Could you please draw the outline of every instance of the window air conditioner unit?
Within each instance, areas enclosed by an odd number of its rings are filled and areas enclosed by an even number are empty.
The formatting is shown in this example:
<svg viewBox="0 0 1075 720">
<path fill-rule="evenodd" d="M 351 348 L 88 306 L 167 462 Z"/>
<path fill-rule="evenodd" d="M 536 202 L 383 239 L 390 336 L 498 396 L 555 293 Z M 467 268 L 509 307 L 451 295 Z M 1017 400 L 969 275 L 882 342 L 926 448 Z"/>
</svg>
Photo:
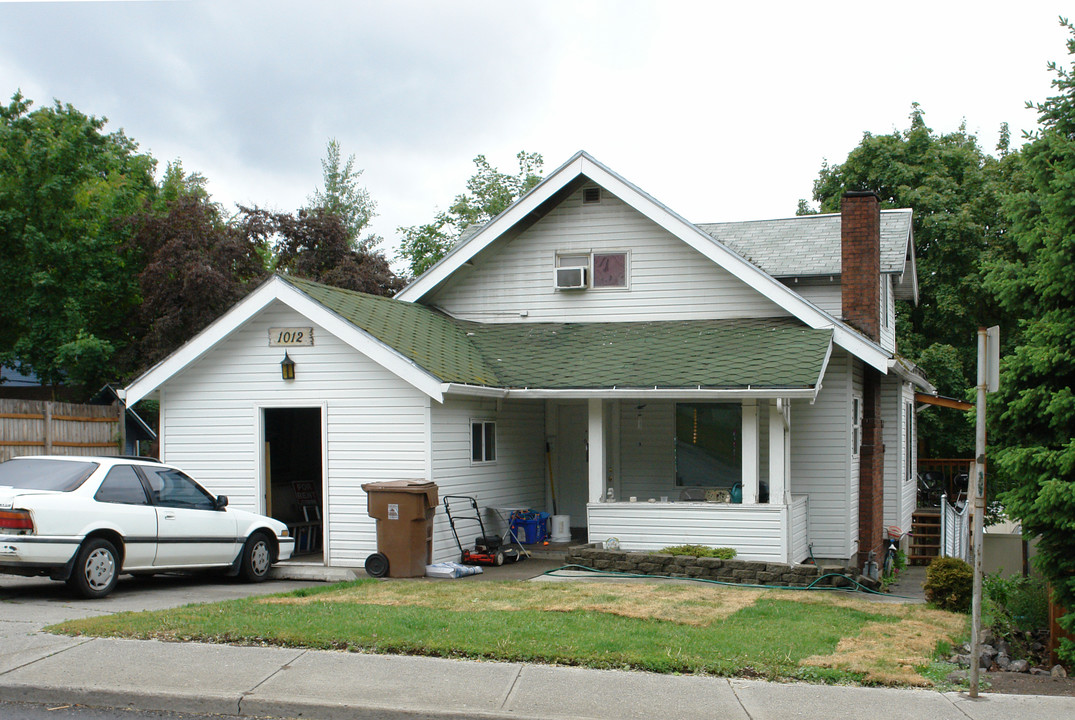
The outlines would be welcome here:
<svg viewBox="0 0 1075 720">
<path fill-rule="evenodd" d="M 583 289 L 587 287 L 587 267 L 566 267 L 564 268 L 556 268 L 556 288 L 561 290 L 578 289 Z"/>
</svg>

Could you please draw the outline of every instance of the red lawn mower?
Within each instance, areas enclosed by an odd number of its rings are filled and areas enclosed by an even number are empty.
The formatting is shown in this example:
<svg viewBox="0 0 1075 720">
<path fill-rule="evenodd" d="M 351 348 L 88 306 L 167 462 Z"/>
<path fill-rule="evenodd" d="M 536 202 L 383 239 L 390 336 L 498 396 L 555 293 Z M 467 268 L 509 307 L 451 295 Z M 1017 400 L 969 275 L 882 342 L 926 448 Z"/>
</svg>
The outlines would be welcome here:
<svg viewBox="0 0 1075 720">
<path fill-rule="evenodd" d="M 444 495 L 442 498 L 446 514 L 461 554 L 462 564 L 500 566 L 507 562 L 517 562 L 525 557 L 514 544 L 504 544 L 501 537 L 487 534 L 476 500 L 472 497 L 456 495 Z M 473 550 L 464 548 L 459 536 L 456 523 L 460 521 L 477 522 L 480 534 L 475 540 Z M 453 516 L 453 503 L 456 509 Z"/>
</svg>

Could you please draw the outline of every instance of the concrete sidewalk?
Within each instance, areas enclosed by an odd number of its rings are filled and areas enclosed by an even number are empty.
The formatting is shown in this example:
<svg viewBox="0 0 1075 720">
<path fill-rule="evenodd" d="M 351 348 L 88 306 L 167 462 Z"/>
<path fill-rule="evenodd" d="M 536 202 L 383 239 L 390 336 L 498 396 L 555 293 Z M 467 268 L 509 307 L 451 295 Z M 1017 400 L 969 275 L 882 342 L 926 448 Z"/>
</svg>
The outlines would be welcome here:
<svg viewBox="0 0 1075 720">
<path fill-rule="evenodd" d="M 974 701 L 959 693 L 826 686 L 504 663 L 292 649 L 56 636 L 41 632 L 44 626 L 69 618 L 170 607 L 303 587 L 302 583 L 278 582 L 255 586 L 199 579 L 163 577 L 150 581 L 126 580 L 112 597 L 97 601 L 71 601 L 62 585 L 32 580 L 6 580 L 0 602 L 0 700 L 287 718 L 403 718 L 624 719 L 662 717 L 682 719 L 785 720 L 814 717 L 835 720 L 880 716 L 927 720 L 1075 720 L 1075 698 L 987 694 Z M 529 570 L 539 575 L 542 569 L 536 561 Z"/>
<path fill-rule="evenodd" d="M 771 683 L 760 681 L 596 670 L 509 663 L 480 662 L 325 651 L 111 639 L 62 638 L 49 636 L 53 641 L 5 654 L 0 679 L 0 700 L 39 703 L 69 703 L 148 710 L 301 718 L 403 718 L 622 719 L 645 718 L 776 720 L 816 717 L 828 720 L 855 719 L 875 715 L 926 720 L 1056 720 L 1075 719 L 1075 698 L 984 694 L 975 701 L 959 693 Z"/>
</svg>

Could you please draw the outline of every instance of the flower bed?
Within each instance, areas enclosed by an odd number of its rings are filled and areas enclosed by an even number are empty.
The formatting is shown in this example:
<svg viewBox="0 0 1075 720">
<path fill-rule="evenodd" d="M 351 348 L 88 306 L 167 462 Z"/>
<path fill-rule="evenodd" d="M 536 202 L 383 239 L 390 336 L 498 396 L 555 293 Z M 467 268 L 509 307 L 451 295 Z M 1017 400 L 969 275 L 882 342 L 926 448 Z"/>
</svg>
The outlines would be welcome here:
<svg viewBox="0 0 1075 720">
<path fill-rule="evenodd" d="M 734 559 L 730 560 L 706 557 L 677 556 L 666 554 L 607 550 L 591 546 L 578 546 L 570 549 L 566 557 L 566 563 L 607 571 L 635 574 L 695 578 L 740 584 L 797 587 L 806 587 L 828 572 L 841 573 L 846 570 L 840 567 L 820 568 L 814 565 L 792 565 Z M 826 578 L 821 584 L 843 584 L 840 578 Z"/>
</svg>

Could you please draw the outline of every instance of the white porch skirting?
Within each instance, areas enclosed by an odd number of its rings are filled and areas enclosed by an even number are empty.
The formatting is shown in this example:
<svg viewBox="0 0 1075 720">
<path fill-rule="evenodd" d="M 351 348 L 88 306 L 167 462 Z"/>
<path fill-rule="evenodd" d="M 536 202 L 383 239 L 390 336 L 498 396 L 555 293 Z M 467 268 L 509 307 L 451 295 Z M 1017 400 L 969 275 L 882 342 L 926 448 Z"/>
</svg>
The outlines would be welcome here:
<svg viewBox="0 0 1075 720">
<path fill-rule="evenodd" d="M 602 543 L 616 537 L 622 549 L 652 551 L 674 545 L 689 544 L 734 548 L 741 559 L 797 564 L 808 557 L 808 496 L 795 494 L 790 505 L 774 504 L 758 504 L 752 505 L 694 502 L 651 503 L 641 502 L 591 503 L 587 505 L 588 534 L 590 543 Z"/>
</svg>

